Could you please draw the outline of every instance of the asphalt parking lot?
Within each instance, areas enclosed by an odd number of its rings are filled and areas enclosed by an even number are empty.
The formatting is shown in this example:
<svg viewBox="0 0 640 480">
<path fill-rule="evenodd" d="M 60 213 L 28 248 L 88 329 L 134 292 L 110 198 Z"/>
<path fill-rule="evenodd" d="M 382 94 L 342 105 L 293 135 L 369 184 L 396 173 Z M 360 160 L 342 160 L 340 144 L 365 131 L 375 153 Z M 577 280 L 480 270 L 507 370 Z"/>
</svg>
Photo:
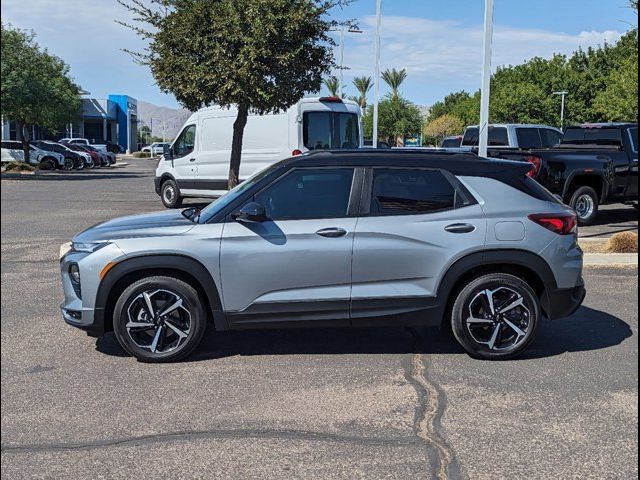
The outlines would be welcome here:
<svg viewBox="0 0 640 480">
<path fill-rule="evenodd" d="M 637 268 L 587 268 L 585 276 L 588 292 L 584 306 L 571 318 L 542 324 L 539 337 L 522 359 L 505 362 L 481 362 L 467 357 L 445 331 L 419 329 L 320 330 L 207 333 L 203 346 L 185 362 L 168 365 L 144 365 L 125 355 L 111 334 L 97 340 L 66 326 L 59 315 L 58 246 L 80 230 L 107 218 L 163 208 L 153 190 L 152 171 L 156 161 L 132 159 L 127 168 L 2 180 L 2 275 L 1 348 L 2 478 L 251 478 L 368 478 L 485 478 L 606 478 L 625 479 L 638 477 L 638 302 Z M 637 215 L 610 221 L 605 217 L 592 233 L 601 235 L 621 224 L 637 229 Z"/>
</svg>

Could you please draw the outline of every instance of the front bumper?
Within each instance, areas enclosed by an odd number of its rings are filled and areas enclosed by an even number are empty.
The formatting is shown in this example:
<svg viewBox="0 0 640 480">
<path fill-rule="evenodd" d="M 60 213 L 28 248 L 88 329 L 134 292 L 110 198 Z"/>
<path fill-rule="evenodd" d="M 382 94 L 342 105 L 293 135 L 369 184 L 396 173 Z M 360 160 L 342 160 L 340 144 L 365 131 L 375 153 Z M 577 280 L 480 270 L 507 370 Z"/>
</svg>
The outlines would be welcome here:
<svg viewBox="0 0 640 480">
<path fill-rule="evenodd" d="M 542 301 L 546 316 L 551 320 L 570 316 L 577 311 L 582 304 L 586 295 L 586 291 L 583 280 L 581 277 L 576 286 L 568 289 L 562 289 L 546 290 L 543 295 Z"/>
<path fill-rule="evenodd" d="M 161 194 L 161 177 L 156 177 L 155 176 L 154 181 L 155 192 L 159 195 Z"/>
</svg>

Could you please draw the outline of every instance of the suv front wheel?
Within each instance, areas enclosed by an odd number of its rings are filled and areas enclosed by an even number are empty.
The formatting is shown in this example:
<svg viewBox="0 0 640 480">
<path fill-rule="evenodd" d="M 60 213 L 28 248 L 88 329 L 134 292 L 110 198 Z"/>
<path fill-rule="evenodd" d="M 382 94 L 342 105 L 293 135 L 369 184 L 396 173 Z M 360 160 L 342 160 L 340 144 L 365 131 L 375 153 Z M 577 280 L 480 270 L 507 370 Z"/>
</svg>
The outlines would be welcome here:
<svg viewBox="0 0 640 480">
<path fill-rule="evenodd" d="M 207 318 L 204 306 L 205 302 L 191 285 L 177 278 L 161 276 L 142 278 L 129 286 L 120 296 L 115 306 L 113 320 L 114 332 L 121 346 L 129 353 L 142 362 L 169 362 L 178 360 L 188 355 L 198 346 L 205 332 Z"/>
<path fill-rule="evenodd" d="M 538 297 L 529 285 L 519 278 L 508 274 L 494 273 L 481 276 L 472 281 L 458 293 L 453 306 L 451 319 L 453 332 L 457 340 L 472 357 L 483 359 L 506 359 L 514 357 L 521 353 L 534 338 L 541 314 Z"/>
</svg>

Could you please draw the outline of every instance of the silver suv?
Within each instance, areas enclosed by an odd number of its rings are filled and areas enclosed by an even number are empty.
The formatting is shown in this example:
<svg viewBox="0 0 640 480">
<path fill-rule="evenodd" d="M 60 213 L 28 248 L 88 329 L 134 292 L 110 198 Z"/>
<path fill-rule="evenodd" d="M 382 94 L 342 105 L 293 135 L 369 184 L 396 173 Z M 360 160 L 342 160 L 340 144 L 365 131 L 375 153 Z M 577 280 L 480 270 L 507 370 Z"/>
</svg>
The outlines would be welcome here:
<svg viewBox="0 0 640 480">
<path fill-rule="evenodd" d="M 580 306 L 585 294 L 582 278 L 582 252 L 577 244 L 576 215 L 526 174 L 531 167 L 528 163 L 480 159 L 475 155 L 362 149 L 358 151 L 318 152 L 285 160 L 257 174 L 201 210 L 193 208 L 125 217 L 108 221 L 81 232 L 62 250 L 60 264 L 65 297 L 61 307 L 66 322 L 96 337 L 112 329 L 123 348 L 142 361 L 159 362 L 176 360 L 190 354 L 200 342 L 208 323 L 217 331 L 253 328 L 451 324 L 455 337 L 471 356 L 488 359 L 509 358 L 521 352 L 532 341 L 542 316 L 557 318 L 570 315 Z"/>
</svg>

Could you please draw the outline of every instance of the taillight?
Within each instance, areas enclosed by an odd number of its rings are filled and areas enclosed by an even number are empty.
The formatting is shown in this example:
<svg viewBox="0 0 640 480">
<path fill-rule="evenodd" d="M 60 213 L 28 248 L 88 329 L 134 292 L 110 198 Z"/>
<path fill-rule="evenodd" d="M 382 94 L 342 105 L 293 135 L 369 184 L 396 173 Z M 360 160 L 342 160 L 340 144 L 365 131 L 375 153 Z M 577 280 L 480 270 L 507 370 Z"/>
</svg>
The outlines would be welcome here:
<svg viewBox="0 0 640 480">
<path fill-rule="evenodd" d="M 527 176 L 531 177 L 532 178 L 536 178 L 538 175 L 540 171 L 541 167 L 541 158 L 540 158 L 536 156 L 530 155 L 525 157 L 525 160 L 529 162 L 533 165 L 534 168 L 528 172 L 527 171 Z"/>
<path fill-rule="evenodd" d="M 297 156 L 302 154 L 304 152 L 300 151 L 302 150 L 296 149 L 292 151 L 292 156 Z"/>
<path fill-rule="evenodd" d="M 529 219 L 541 226 L 559 235 L 568 235 L 576 233 L 577 229 L 577 218 L 575 213 L 563 213 L 561 214 L 532 214 L 528 216 Z"/>
</svg>

